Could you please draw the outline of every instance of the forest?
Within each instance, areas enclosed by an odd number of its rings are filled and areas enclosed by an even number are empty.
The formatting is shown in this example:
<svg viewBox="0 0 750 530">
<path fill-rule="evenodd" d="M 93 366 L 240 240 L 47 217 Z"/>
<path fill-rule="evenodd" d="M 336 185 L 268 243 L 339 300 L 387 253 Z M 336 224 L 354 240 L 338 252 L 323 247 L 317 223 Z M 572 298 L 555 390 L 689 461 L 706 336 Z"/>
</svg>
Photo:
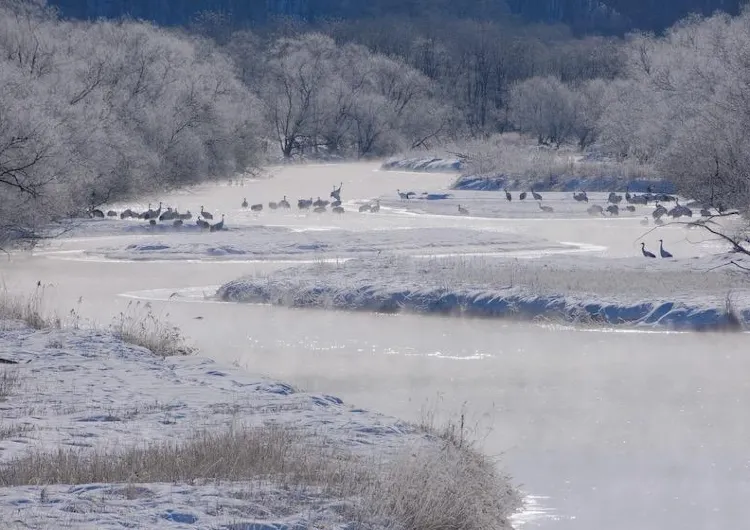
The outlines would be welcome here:
<svg viewBox="0 0 750 530">
<path fill-rule="evenodd" d="M 425 20 L 402 16 L 309 22 L 286 18 L 264 27 L 236 29 L 226 13 L 201 12 L 182 27 L 169 28 L 131 18 L 86 20 L 69 19 L 40 0 L 0 0 L 0 241 L 35 233 L 41 226 L 118 199 L 254 170 L 269 161 L 314 158 L 376 158 L 468 140 L 482 141 L 512 131 L 547 149 L 574 148 L 588 155 L 647 166 L 675 183 L 681 192 L 703 202 L 745 209 L 750 202 L 750 146 L 746 134 L 750 121 L 750 13 L 686 17 L 659 34 L 636 31 L 620 36 L 576 35 L 566 26 L 461 17 Z"/>
<path fill-rule="evenodd" d="M 213 12 L 231 15 L 234 29 L 265 24 L 279 16 L 293 16 L 309 22 L 331 19 L 349 20 L 367 18 L 401 17 L 424 18 L 472 18 L 496 21 L 517 19 L 533 22 L 564 24 L 584 33 L 606 33 L 633 30 L 661 31 L 689 14 L 710 15 L 717 10 L 737 15 L 744 0 L 468 0 L 373 0 L 368 2 L 343 0 L 53 0 L 52 4 L 60 7 L 64 16 L 89 19 L 126 16 L 151 20 L 163 25 L 185 25 L 199 12 Z"/>
</svg>

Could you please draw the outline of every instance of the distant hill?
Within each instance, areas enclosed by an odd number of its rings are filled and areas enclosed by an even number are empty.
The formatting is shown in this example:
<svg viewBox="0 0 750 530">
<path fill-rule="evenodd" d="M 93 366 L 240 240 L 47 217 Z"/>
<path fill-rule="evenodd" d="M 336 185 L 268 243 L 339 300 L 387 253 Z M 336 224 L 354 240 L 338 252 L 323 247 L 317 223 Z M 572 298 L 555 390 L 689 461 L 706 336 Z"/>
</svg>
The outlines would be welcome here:
<svg viewBox="0 0 750 530">
<path fill-rule="evenodd" d="M 630 29 L 660 30 L 671 25 L 691 12 L 709 14 L 718 9 L 736 14 L 747 0 L 328 0 L 49 0 L 49 4 L 58 6 L 66 17 L 80 18 L 119 17 L 123 15 L 152 20 L 163 25 L 180 25 L 188 23 L 200 11 L 215 11 L 231 14 L 233 25 L 262 24 L 279 15 L 294 16 L 310 21 L 326 18 L 351 19 L 389 15 L 444 17 L 477 17 L 493 19 L 506 18 L 513 15 L 530 22 L 564 23 L 580 31 L 608 33 Z"/>
</svg>

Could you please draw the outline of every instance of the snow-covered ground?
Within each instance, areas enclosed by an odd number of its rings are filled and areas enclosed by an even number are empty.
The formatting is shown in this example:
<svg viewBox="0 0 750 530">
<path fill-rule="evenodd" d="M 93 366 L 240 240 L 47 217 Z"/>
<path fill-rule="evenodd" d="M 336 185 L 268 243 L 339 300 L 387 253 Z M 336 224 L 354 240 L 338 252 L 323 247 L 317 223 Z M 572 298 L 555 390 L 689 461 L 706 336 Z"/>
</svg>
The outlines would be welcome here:
<svg viewBox="0 0 750 530">
<path fill-rule="evenodd" d="M 472 148 L 458 147 L 454 151 L 463 151 L 467 159 L 461 159 L 442 151 L 419 156 L 415 152 L 391 158 L 382 164 L 382 169 L 390 171 L 443 172 L 461 174 L 451 188 L 458 190 L 498 191 L 505 188 L 516 191 L 528 191 L 532 187 L 538 191 L 576 191 L 580 190 L 604 192 L 617 191 L 622 192 L 629 188 L 631 192 L 645 192 L 649 186 L 656 193 L 674 193 L 674 188 L 668 181 L 650 175 L 647 179 L 643 173 L 649 173 L 649 169 L 625 165 L 615 160 L 592 153 L 583 154 L 572 148 L 553 149 L 533 144 L 510 135 L 505 140 L 501 135 L 495 147 L 490 143 Z"/>
<path fill-rule="evenodd" d="M 512 233 L 483 231 L 458 228 L 419 228 L 395 230 L 353 231 L 336 228 L 298 228 L 261 226 L 237 227 L 221 233 L 205 234 L 194 230 L 186 231 L 155 232 L 137 242 L 118 247 L 103 246 L 86 252 L 87 256 L 123 260 L 186 260 L 191 259 L 258 260 L 342 258 L 383 253 L 396 254 L 411 254 L 428 252 L 432 248 L 451 253 L 478 253 L 483 252 L 512 253 L 569 248 L 537 238 L 521 238 Z"/>
<path fill-rule="evenodd" d="M 533 187 L 537 191 L 559 191 L 576 192 L 582 190 L 600 192 L 622 192 L 629 190 L 634 193 L 642 193 L 650 189 L 655 193 L 674 193 L 675 189 L 672 184 L 664 180 L 631 178 L 627 179 L 613 175 L 596 176 L 558 177 L 541 178 L 535 177 L 521 177 L 509 175 L 494 175 L 490 176 L 470 174 L 465 174 L 457 179 L 452 188 L 462 190 L 501 191 L 506 188 L 512 190 L 529 190 Z"/>
<path fill-rule="evenodd" d="M 704 330 L 731 326 L 735 316 L 750 325 L 750 278 L 730 268 L 713 269 L 719 259 L 701 259 L 685 265 L 673 260 L 664 260 L 653 264 L 633 258 L 603 260 L 595 257 L 568 256 L 523 261 L 485 258 L 409 259 L 380 258 L 333 263 L 328 262 L 279 270 L 265 277 L 254 276 L 227 283 L 218 290 L 217 296 L 224 301 L 279 304 L 294 307 L 315 307 L 386 312 L 409 311 L 449 315 L 520 318 L 527 319 L 543 318 L 557 321 Z M 726 315 L 727 296 L 731 301 L 736 315 Z"/>
<path fill-rule="evenodd" d="M 3 374 L 13 374 L 15 382 L 0 404 L 0 485 L 11 474 L 3 467 L 30 454 L 71 450 L 84 454 L 108 450 L 111 456 L 128 448 L 147 448 L 159 444 L 184 442 L 200 432 L 213 433 L 272 424 L 289 427 L 332 446 L 340 459 L 349 454 L 377 463 L 407 452 L 416 454 L 445 443 L 416 427 L 396 419 L 348 406 L 333 395 L 302 393 L 289 385 L 249 374 L 241 369 L 198 356 L 159 358 L 143 348 L 125 344 L 106 332 L 70 329 L 34 330 L 6 320 L 0 333 L 0 358 L 19 363 L 3 367 Z M 0 513 L 4 514 L 3 528 L 223 528 L 227 529 L 352 528 L 345 505 L 358 499 L 344 499 L 298 484 L 280 484 L 259 476 L 256 482 L 220 480 L 166 483 L 143 483 L 137 475 L 122 483 L 44 484 L 0 488 Z"/>
</svg>

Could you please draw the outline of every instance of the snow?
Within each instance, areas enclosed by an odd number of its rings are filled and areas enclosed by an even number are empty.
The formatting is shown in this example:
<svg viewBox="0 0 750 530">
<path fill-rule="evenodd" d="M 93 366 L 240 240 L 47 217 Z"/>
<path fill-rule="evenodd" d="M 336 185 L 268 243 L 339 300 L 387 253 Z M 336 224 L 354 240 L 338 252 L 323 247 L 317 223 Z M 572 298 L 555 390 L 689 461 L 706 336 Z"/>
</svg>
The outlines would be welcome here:
<svg viewBox="0 0 750 530">
<path fill-rule="evenodd" d="M 537 238 L 520 238 L 514 234 L 499 230 L 491 231 L 481 231 L 464 228 L 412 228 L 393 230 L 352 231 L 335 228 L 308 230 L 264 226 L 246 227 L 241 226 L 218 233 L 171 233 L 168 237 L 156 233 L 146 241 L 116 246 L 100 246 L 85 253 L 89 258 L 101 257 L 120 260 L 180 260 L 195 259 L 250 260 L 307 259 L 324 256 L 345 258 L 386 252 L 396 254 L 423 253 L 431 248 L 439 248 L 443 252 L 461 253 L 527 251 L 568 248 Z"/>
<path fill-rule="evenodd" d="M 2 501 L 2 510 L 14 514 L 13 520 L 4 523 L 6 529 L 25 528 L 45 529 L 74 528 L 119 529 L 124 528 L 156 528 L 175 529 L 198 528 L 220 528 L 226 530 L 290 530 L 300 528 L 320 527 L 343 530 L 349 527 L 339 516 L 341 502 L 309 493 L 303 497 L 288 490 L 265 484 L 208 483 L 192 485 L 159 483 L 143 484 L 137 483 L 123 484 L 90 484 L 78 486 L 48 486 L 43 488 L 34 486 L 14 488 Z M 290 511 L 295 513 L 276 516 Z"/>
<path fill-rule="evenodd" d="M 559 320 L 564 322 L 638 326 L 684 330 L 706 330 L 732 327 L 733 322 L 724 309 L 728 291 L 738 317 L 745 325 L 750 324 L 750 282 L 723 268 L 706 273 L 716 259 L 699 260 L 692 271 L 676 260 L 663 260 L 653 263 L 640 259 L 604 259 L 592 257 L 567 256 L 562 258 L 531 259 L 521 263 L 499 259 L 467 258 L 396 259 L 392 257 L 292 267 L 274 272 L 265 277 L 254 276 L 226 283 L 217 290 L 217 297 L 225 302 L 268 303 L 297 307 L 318 307 L 391 313 L 406 311 L 447 315 Z M 640 290 L 632 290 L 632 284 L 639 284 Z"/>
<path fill-rule="evenodd" d="M 448 252 L 501 252 L 510 246 L 515 250 L 537 250 L 550 247 L 547 242 L 540 240 L 522 240 L 510 234 L 480 232 L 475 230 L 423 228 L 411 230 L 379 231 L 364 235 L 360 233 L 341 230 L 321 231 L 317 232 L 271 231 L 252 229 L 239 229 L 223 234 L 217 238 L 208 237 L 200 241 L 193 238 L 176 236 L 163 240 L 157 239 L 146 244 L 136 243 L 128 245 L 123 248 L 100 249 L 87 253 L 92 256 L 101 255 L 110 259 L 189 259 L 199 257 L 208 259 L 215 257 L 226 259 L 290 259 L 297 258 L 308 259 L 312 256 L 326 254 L 342 257 L 383 252 L 398 253 L 417 253 L 434 246 Z"/>
<path fill-rule="evenodd" d="M 357 453 L 386 455 L 402 448 L 437 442 L 410 425 L 395 419 L 348 406 L 334 396 L 301 392 L 286 384 L 251 375 L 240 369 L 197 356 L 158 358 L 145 349 L 120 342 L 108 333 L 94 330 L 34 330 L 5 321 L 0 336 L 0 357 L 20 363 L 9 369 L 16 370 L 21 383 L 1 405 L 0 429 L 13 427 L 9 436 L 0 438 L 0 465 L 34 450 L 83 449 L 144 446 L 154 442 L 183 440 L 198 428 L 213 432 L 231 425 L 257 425 L 274 421 L 323 434 L 341 447 Z M 343 501 L 320 494 L 294 495 L 294 491 L 263 483 L 140 484 L 136 479 L 133 483 L 11 487 L 0 489 L 0 513 L 13 514 L 13 522 L 6 520 L 4 528 L 79 528 L 94 525 L 98 528 L 289 528 L 306 527 L 347 528 L 337 505 Z"/>
<path fill-rule="evenodd" d="M 553 173 L 549 176 L 534 175 L 531 163 L 524 173 L 501 173 L 475 174 L 459 158 L 441 157 L 393 157 L 382 164 L 382 169 L 392 171 L 435 172 L 462 173 L 451 188 L 457 190 L 500 191 L 506 188 L 513 190 L 528 190 L 532 185 L 536 191 L 574 191 L 585 190 L 589 192 L 619 191 L 624 192 L 628 187 L 632 193 L 643 193 L 651 186 L 653 193 L 675 193 L 674 185 L 663 179 L 625 178 L 619 175 L 609 174 L 610 168 L 600 160 L 593 156 L 570 155 L 560 154 L 560 160 L 567 159 L 563 165 L 569 172 L 582 163 L 596 161 L 602 163 L 601 171 L 598 175 L 583 174 L 579 175 L 558 173 L 553 169 L 548 169 Z M 534 152 L 535 148 L 528 148 L 529 156 Z M 587 167 L 586 174 L 592 170 Z"/>
<path fill-rule="evenodd" d="M 381 167 L 386 170 L 414 171 L 425 172 L 439 172 L 456 173 L 461 171 L 462 167 L 462 162 L 456 158 L 447 159 L 443 158 L 392 158 L 383 163 Z"/>
</svg>

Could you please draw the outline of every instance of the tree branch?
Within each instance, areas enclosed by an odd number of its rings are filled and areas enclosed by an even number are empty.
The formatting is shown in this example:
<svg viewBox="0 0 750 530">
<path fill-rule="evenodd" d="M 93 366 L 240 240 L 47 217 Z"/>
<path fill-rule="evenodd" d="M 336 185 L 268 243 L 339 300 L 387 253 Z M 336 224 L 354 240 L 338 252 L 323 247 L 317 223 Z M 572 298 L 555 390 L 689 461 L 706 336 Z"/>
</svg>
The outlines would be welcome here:
<svg viewBox="0 0 750 530">
<path fill-rule="evenodd" d="M 718 214 L 702 219 L 696 221 L 686 222 L 673 221 L 660 226 L 656 226 L 647 231 L 641 238 L 664 226 L 679 225 L 697 227 L 701 228 L 729 243 L 735 252 L 741 253 L 750 256 L 750 250 L 742 246 L 741 242 L 708 225 L 708 223 L 712 223 L 714 218 L 728 217 L 730 216 L 739 215 L 739 212 L 734 211 L 732 212 L 726 212 L 722 214 Z"/>
</svg>

